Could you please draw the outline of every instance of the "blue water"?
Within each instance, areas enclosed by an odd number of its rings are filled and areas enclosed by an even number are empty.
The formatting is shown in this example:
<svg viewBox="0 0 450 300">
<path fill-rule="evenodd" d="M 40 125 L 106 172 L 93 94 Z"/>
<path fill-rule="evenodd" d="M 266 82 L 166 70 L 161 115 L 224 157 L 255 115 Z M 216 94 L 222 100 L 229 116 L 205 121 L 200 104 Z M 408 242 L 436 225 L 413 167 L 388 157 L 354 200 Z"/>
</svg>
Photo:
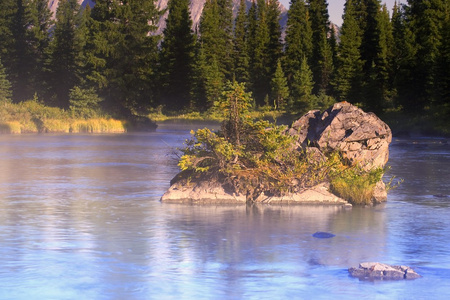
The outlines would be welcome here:
<svg viewBox="0 0 450 300">
<path fill-rule="evenodd" d="M 190 129 L 200 127 L 196 124 L 162 125 L 156 132 L 144 134 L 100 135 L 0 135 L 0 299 L 319 299 L 448 299 L 450 295 L 450 196 L 450 146 L 440 139 L 393 140 L 389 163 L 392 167 L 387 177 L 395 174 L 405 182 L 390 193 L 387 203 L 374 207 L 346 209 L 332 206 L 199 206 L 162 204 L 159 200 L 177 171 L 174 149 L 181 146 Z M 411 266 L 424 277 L 412 281 L 368 282 L 349 277 L 347 269 L 366 261 L 377 261 L 385 263 Z M 322 240 L 313 236 L 314 232 L 329 232 L 336 236 Z"/>
</svg>

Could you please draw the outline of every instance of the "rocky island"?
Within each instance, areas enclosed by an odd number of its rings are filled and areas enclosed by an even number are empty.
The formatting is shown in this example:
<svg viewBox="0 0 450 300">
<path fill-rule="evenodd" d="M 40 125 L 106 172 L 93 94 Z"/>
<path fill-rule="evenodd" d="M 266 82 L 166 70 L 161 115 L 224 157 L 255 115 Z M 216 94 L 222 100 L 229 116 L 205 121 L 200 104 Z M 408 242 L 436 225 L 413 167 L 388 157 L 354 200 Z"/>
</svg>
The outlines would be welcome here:
<svg viewBox="0 0 450 300">
<path fill-rule="evenodd" d="M 233 111 L 234 107 L 228 106 L 229 119 L 223 123 L 221 130 L 218 134 L 204 128 L 194 133 L 194 139 L 188 141 L 179 165 L 183 170 L 172 179 L 170 188 L 161 198 L 161 202 L 182 203 L 242 203 L 251 202 L 274 203 L 308 203 L 344 205 L 359 204 L 371 204 L 385 201 L 387 197 L 385 185 L 381 179 L 389 154 L 389 147 L 392 137 L 391 129 L 373 113 L 367 113 L 346 101 L 334 105 L 322 113 L 317 110 L 311 111 L 293 123 L 291 127 L 272 125 L 264 121 L 255 122 L 246 120 L 242 117 L 245 113 Z"/>
</svg>

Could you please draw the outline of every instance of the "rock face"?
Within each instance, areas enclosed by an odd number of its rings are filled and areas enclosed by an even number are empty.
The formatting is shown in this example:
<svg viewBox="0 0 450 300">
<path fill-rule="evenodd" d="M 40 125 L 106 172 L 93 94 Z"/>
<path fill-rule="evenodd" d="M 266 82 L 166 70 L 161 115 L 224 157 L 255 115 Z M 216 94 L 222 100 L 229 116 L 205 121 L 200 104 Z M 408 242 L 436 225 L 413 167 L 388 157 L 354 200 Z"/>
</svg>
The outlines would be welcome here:
<svg viewBox="0 0 450 300">
<path fill-rule="evenodd" d="M 389 127 L 373 113 L 367 113 L 347 102 L 341 102 L 334 105 L 323 113 L 319 111 L 310 111 L 293 124 L 292 128 L 289 130 L 289 134 L 296 136 L 300 145 L 317 147 L 322 152 L 340 150 L 344 156 L 353 164 L 357 163 L 366 170 L 370 170 L 374 167 L 384 167 L 388 160 L 389 152 L 389 145 L 392 139 L 392 134 Z"/>
<path fill-rule="evenodd" d="M 391 280 L 414 279 L 422 277 L 409 267 L 405 266 L 395 266 L 374 262 L 366 262 L 360 264 L 358 268 L 349 268 L 349 274 L 362 280 Z"/>
</svg>

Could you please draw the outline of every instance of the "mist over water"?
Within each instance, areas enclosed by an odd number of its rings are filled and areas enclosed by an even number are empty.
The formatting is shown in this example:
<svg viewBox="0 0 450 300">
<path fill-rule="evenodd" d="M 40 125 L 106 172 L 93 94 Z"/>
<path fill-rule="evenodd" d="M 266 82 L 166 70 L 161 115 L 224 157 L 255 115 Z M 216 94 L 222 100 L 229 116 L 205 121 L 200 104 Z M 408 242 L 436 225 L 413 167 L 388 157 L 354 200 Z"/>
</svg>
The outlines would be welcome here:
<svg viewBox="0 0 450 300">
<path fill-rule="evenodd" d="M 370 298 L 383 299 L 441 299 L 450 295 L 448 284 L 450 277 L 450 183 L 450 146 L 440 139 L 394 140 L 391 148 L 389 177 L 394 174 L 406 181 L 390 193 L 387 203 L 376 207 L 345 209 L 333 206 L 213 206 L 162 204 L 159 200 L 178 170 L 173 152 L 189 135 L 190 129 L 201 128 L 206 124 L 163 124 L 156 132 L 144 134 L 98 135 L 0 135 L 0 299 L 81 299 L 163 299 L 330 299 Z M 363 282 L 348 276 L 347 269 L 365 261 L 375 261 L 412 266 L 423 278 L 412 281 L 380 282 Z M 334 233 L 335 237 L 319 240 L 311 235 L 318 231 Z"/>
</svg>

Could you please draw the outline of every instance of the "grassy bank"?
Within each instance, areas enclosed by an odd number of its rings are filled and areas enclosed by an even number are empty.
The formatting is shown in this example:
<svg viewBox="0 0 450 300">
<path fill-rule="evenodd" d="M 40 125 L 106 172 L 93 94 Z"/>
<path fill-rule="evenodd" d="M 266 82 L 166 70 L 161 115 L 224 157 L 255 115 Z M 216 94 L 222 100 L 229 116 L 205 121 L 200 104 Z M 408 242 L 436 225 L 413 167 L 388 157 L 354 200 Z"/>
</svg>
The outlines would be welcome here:
<svg viewBox="0 0 450 300">
<path fill-rule="evenodd" d="M 220 122 L 224 120 L 224 116 L 222 112 L 219 112 L 213 109 L 211 109 L 205 112 L 191 112 L 187 111 L 183 112 L 167 112 L 163 113 L 160 109 L 156 109 L 148 115 L 148 118 L 154 121 L 159 122 L 167 121 L 171 120 L 182 121 L 201 121 L 205 122 L 211 121 L 216 122 Z M 286 112 L 284 111 L 273 110 L 272 108 L 268 107 L 261 107 L 254 109 L 250 110 L 248 114 L 251 119 L 261 119 L 273 121 L 286 118 Z M 292 117 L 292 122 L 294 119 Z"/>
<path fill-rule="evenodd" d="M 42 133 L 121 133 L 127 131 L 127 122 L 110 118 L 106 116 L 97 116 L 88 118 L 57 108 L 45 106 L 36 101 L 28 101 L 19 104 L 3 103 L 0 107 L 0 134 Z"/>
</svg>

